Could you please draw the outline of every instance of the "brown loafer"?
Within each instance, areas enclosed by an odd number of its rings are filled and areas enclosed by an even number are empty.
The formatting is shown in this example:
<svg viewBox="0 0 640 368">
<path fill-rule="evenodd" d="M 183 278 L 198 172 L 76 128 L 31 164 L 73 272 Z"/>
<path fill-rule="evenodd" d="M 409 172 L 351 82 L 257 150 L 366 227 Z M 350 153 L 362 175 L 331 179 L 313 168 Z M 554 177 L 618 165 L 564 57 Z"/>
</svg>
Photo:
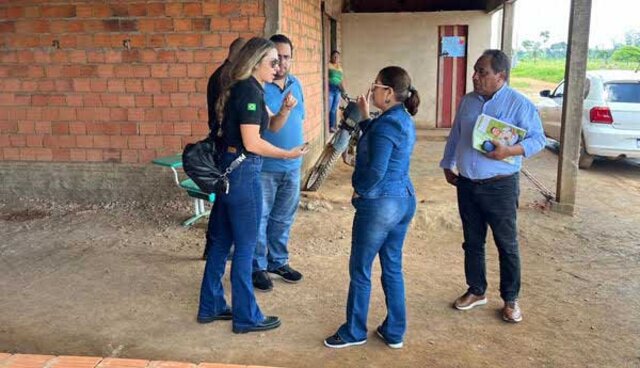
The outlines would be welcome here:
<svg viewBox="0 0 640 368">
<path fill-rule="evenodd" d="M 522 321 L 523 317 L 518 301 L 513 301 L 505 302 L 504 306 L 502 310 L 502 317 L 504 321 L 512 323 L 517 323 Z"/>
<path fill-rule="evenodd" d="M 465 294 L 456 299 L 453 306 L 459 310 L 468 310 L 474 307 L 486 304 L 487 303 L 487 299 L 485 295 L 476 295 L 471 293 L 468 290 Z"/>
</svg>

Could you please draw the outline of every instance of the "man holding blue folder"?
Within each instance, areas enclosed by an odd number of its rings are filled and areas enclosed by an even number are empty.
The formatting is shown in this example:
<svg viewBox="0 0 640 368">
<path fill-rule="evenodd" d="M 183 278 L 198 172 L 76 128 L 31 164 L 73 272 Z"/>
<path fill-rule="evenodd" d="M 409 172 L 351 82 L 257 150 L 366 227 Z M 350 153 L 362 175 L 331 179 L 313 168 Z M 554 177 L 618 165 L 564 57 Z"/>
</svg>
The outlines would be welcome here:
<svg viewBox="0 0 640 368">
<path fill-rule="evenodd" d="M 288 283 L 298 283 L 304 276 L 289 265 L 288 243 L 290 230 L 294 220 L 300 197 L 300 170 L 302 158 L 285 160 L 264 157 L 261 178 L 263 195 L 262 214 L 258 241 L 253 262 L 253 284 L 256 289 L 262 291 L 269 291 L 274 288 L 270 275 L 278 276 Z M 292 109 L 284 126 L 277 132 L 265 131 L 262 138 L 280 148 L 289 149 L 303 144 L 303 123 L 305 115 L 302 87 L 298 79 L 289 73 L 292 61 L 293 47 L 291 40 L 284 35 L 276 34 L 269 39 L 276 44 L 280 65 L 273 83 L 269 83 L 264 86 L 266 103 L 270 111 L 280 111 L 281 103 L 291 95 L 298 101 L 297 105 Z"/>
<path fill-rule="evenodd" d="M 535 107 L 528 99 L 508 86 L 510 60 L 501 50 L 486 50 L 475 64 L 473 78 L 474 91 L 465 95 L 460 104 L 440 164 L 448 183 L 457 187 L 458 206 L 464 233 L 465 274 L 468 290 L 454 302 L 454 307 L 460 310 L 468 310 L 487 303 L 486 291 L 487 287 L 485 257 L 485 243 L 488 226 L 491 227 L 499 255 L 500 271 L 500 295 L 503 300 L 502 319 L 508 322 L 521 322 L 523 317 L 518 300 L 521 282 L 521 272 L 516 218 L 519 192 L 519 174 L 523 156 L 528 158 L 539 152 L 545 145 L 546 141 L 539 116 Z M 491 152 L 483 153 L 473 148 L 472 141 L 475 122 L 482 113 L 526 130 L 523 140 L 512 146 L 506 145 L 496 138 L 491 142 L 495 147 Z M 453 168 L 457 168 L 458 174 L 454 173 Z M 511 156 L 513 160 L 503 161 Z"/>
</svg>

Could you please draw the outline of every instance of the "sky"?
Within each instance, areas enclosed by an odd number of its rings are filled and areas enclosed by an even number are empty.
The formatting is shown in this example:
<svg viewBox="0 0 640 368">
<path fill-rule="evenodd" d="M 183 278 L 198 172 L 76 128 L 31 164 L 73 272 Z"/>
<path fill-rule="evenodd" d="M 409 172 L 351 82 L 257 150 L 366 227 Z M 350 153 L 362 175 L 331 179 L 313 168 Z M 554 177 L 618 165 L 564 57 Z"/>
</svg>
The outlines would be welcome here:
<svg viewBox="0 0 640 368">
<path fill-rule="evenodd" d="M 525 39 L 540 41 L 540 31 L 550 31 L 549 44 L 563 41 L 567 41 L 570 7 L 570 0 L 516 0 L 516 12 L 514 36 L 519 49 Z M 623 43 L 625 31 L 634 30 L 640 31 L 640 0 L 592 0 L 591 22 L 589 43 L 590 47 L 611 48 L 614 42 Z"/>
</svg>

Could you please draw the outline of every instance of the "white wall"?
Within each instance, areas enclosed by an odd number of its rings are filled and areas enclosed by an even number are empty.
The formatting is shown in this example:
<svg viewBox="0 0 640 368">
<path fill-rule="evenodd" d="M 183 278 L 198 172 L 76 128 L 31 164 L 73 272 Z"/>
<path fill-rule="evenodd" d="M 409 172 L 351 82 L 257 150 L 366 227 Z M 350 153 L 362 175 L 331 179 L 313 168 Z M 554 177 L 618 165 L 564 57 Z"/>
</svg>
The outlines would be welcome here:
<svg viewBox="0 0 640 368">
<path fill-rule="evenodd" d="M 422 100 L 416 119 L 418 125 L 425 127 L 435 127 L 436 114 L 438 49 L 438 25 L 468 25 L 467 92 L 473 89 L 471 78 L 475 61 L 484 50 L 491 47 L 492 15 L 479 11 L 462 11 L 456 12 L 411 13 L 346 13 L 342 15 L 342 55 L 346 89 L 350 95 L 355 96 L 363 93 L 374 80 L 378 71 L 388 65 L 398 65 L 407 70 L 413 80 L 413 84 L 419 92 Z"/>
</svg>

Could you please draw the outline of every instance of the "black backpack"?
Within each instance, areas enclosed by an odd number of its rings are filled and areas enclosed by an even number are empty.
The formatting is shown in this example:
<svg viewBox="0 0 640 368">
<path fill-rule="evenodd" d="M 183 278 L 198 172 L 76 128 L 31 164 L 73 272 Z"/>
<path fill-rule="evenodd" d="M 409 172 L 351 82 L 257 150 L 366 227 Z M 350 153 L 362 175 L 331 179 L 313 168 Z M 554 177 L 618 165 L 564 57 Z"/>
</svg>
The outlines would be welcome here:
<svg viewBox="0 0 640 368">
<path fill-rule="evenodd" d="M 209 137 L 196 143 L 187 144 L 183 152 L 182 159 L 184 172 L 197 184 L 200 190 L 208 194 L 213 193 L 219 194 L 224 193 L 228 194 L 229 186 L 227 175 L 233 171 L 246 157 L 243 153 L 230 164 L 228 168 L 224 169 L 219 166 L 217 160 L 216 145 L 213 138 Z"/>
</svg>

